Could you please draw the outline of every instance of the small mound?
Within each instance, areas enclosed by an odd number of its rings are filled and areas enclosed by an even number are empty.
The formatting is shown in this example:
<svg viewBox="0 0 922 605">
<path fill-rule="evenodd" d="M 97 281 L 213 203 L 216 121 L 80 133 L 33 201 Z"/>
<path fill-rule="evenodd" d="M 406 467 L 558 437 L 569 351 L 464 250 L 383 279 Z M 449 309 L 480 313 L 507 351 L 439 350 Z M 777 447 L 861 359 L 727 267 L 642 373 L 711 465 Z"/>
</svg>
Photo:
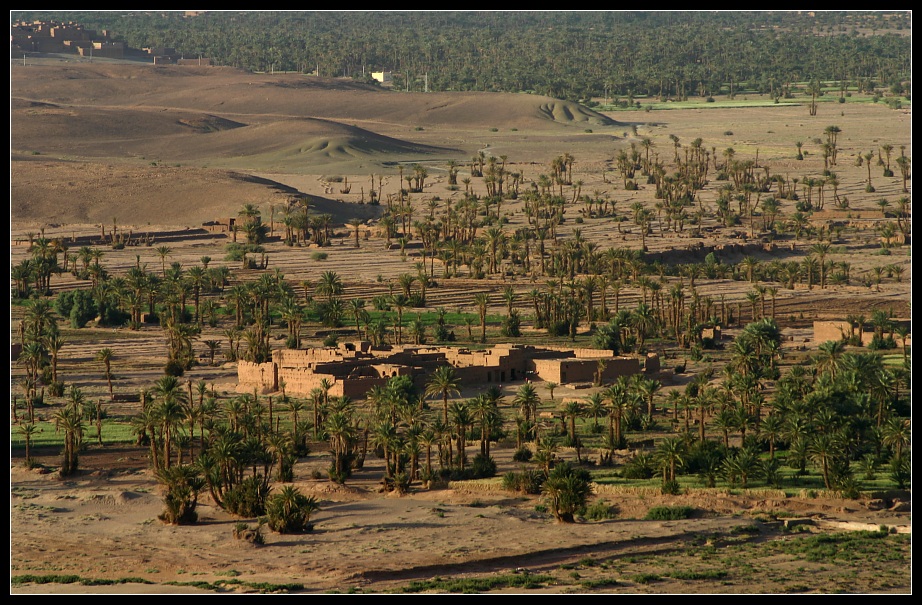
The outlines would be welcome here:
<svg viewBox="0 0 922 605">
<path fill-rule="evenodd" d="M 131 492 L 120 492 L 114 497 L 114 501 L 116 505 L 122 505 L 127 504 L 136 499 L 139 498 L 139 495 Z"/>
<path fill-rule="evenodd" d="M 205 133 L 215 132 L 244 127 L 245 124 L 216 116 L 210 115 L 192 118 L 179 118 L 178 123 L 191 129 L 198 132 Z"/>
</svg>

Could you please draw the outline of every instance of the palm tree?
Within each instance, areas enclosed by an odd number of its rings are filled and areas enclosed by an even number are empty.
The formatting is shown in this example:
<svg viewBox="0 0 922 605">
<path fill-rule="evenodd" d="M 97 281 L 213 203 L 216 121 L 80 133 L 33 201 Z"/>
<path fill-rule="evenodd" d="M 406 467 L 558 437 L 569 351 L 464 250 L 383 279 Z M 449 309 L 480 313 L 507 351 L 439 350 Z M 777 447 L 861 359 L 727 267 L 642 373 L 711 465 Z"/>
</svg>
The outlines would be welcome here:
<svg viewBox="0 0 922 605">
<path fill-rule="evenodd" d="M 489 295 L 484 292 L 479 292 L 474 295 L 474 302 L 478 309 L 481 327 L 481 337 L 480 342 L 485 343 L 486 341 L 486 323 L 487 309 L 489 302 Z"/>
<path fill-rule="evenodd" d="M 160 256 L 162 268 L 162 275 L 166 276 L 165 267 L 165 260 L 167 256 L 170 256 L 172 249 L 168 246 L 162 245 L 156 248 L 156 253 Z"/>
<path fill-rule="evenodd" d="M 432 373 L 430 378 L 425 387 L 425 396 L 442 396 L 443 402 L 444 422 L 447 424 L 449 420 L 448 415 L 448 399 L 450 394 L 460 395 L 461 381 L 454 367 L 450 365 L 444 365 L 436 368 Z"/>
<path fill-rule="evenodd" d="M 318 293 L 326 297 L 328 303 L 332 301 L 334 297 L 341 295 L 344 290 L 342 279 L 337 273 L 331 270 L 328 270 L 321 273 L 317 286 Z"/>
<path fill-rule="evenodd" d="M 635 374 L 635 386 L 643 397 L 647 405 L 647 416 L 652 419 L 655 411 L 654 397 L 662 388 L 662 383 L 656 379 L 650 378 L 651 379 L 644 378 L 642 374 Z"/>
<path fill-rule="evenodd" d="M 638 341 L 638 350 L 642 350 L 646 338 L 657 325 L 656 315 L 652 307 L 646 304 L 640 303 L 631 316 L 631 322 L 636 334 Z"/>
<path fill-rule="evenodd" d="M 577 462 L 581 461 L 580 452 L 580 441 L 576 432 L 576 419 L 582 417 L 584 413 L 585 407 L 581 401 L 575 400 L 571 400 L 563 403 L 562 412 L 564 418 L 568 419 L 569 431 L 569 436 L 570 446 L 575 448 L 577 456 Z"/>
<path fill-rule="evenodd" d="M 350 461 L 350 452 L 356 436 L 355 426 L 351 420 L 350 414 L 344 411 L 338 411 L 329 415 L 324 422 L 324 431 L 328 438 L 333 458 L 333 464 L 329 473 L 331 481 L 342 485 L 351 474 Z"/>
<path fill-rule="evenodd" d="M 473 424 L 473 417 L 470 409 L 465 402 L 455 400 L 451 405 L 449 410 L 451 419 L 451 423 L 455 428 L 455 433 L 457 440 L 457 446 L 459 467 L 462 472 L 465 468 L 467 459 L 465 446 L 467 431 Z"/>
<path fill-rule="evenodd" d="M 624 443 L 622 428 L 624 419 L 634 408 L 640 396 L 632 390 L 627 375 L 622 375 L 609 387 L 603 391 L 604 396 L 609 402 L 609 424 L 608 447 L 613 450 L 623 447 Z"/>
<path fill-rule="evenodd" d="M 110 400 L 114 399 L 113 392 L 111 368 L 111 364 L 114 354 L 110 348 L 106 347 L 97 352 L 96 359 L 102 362 L 105 368 L 105 375 L 107 382 L 110 396 Z"/>
<path fill-rule="evenodd" d="M 672 482 L 676 480 L 676 474 L 677 468 L 683 464 L 686 451 L 685 441 L 678 437 L 662 439 L 656 451 L 655 456 L 662 466 L 663 470 L 663 483 Z"/>
<path fill-rule="evenodd" d="M 600 417 L 607 414 L 604 397 L 601 392 L 591 393 L 586 399 L 585 406 L 586 415 L 593 417 L 592 431 L 595 433 L 601 431 L 601 426 L 598 421 Z"/>
<path fill-rule="evenodd" d="M 489 457 L 490 453 L 490 443 L 493 426 L 501 425 L 502 420 L 495 400 L 486 393 L 482 393 L 470 400 L 469 404 L 480 425 L 480 451 L 482 456 Z"/>
<path fill-rule="evenodd" d="M 560 522 L 570 523 L 574 521 L 574 516 L 577 511 L 584 507 L 592 491 L 588 471 L 571 466 L 569 463 L 565 462 L 557 465 L 548 473 L 548 477 L 542 485 L 542 492 L 549 503 L 549 508 L 554 514 L 556 519 Z"/>
<path fill-rule="evenodd" d="M 818 348 L 818 352 L 814 358 L 814 364 L 819 372 L 829 372 L 833 380 L 839 372 L 842 366 L 842 357 L 845 352 L 845 343 L 841 340 L 836 341 L 827 341 L 820 344 Z"/>
<path fill-rule="evenodd" d="M 411 302 L 407 296 L 401 293 L 397 293 L 390 297 L 391 304 L 396 308 L 397 312 L 395 327 L 396 339 L 396 344 L 399 345 L 402 343 L 403 313 L 406 308 L 410 306 Z"/>
<path fill-rule="evenodd" d="M 785 429 L 783 416 L 776 413 L 770 413 L 765 419 L 760 422 L 759 429 L 759 438 L 763 441 L 768 443 L 769 447 L 769 455 L 771 459 L 775 459 L 776 445 L 781 440 Z"/>
<path fill-rule="evenodd" d="M 62 430 L 64 434 L 64 445 L 62 465 L 59 472 L 62 477 L 70 476 L 77 472 L 80 447 L 84 426 L 82 405 L 70 402 L 64 407 L 57 411 L 54 416 L 56 430 Z"/>
<path fill-rule="evenodd" d="M 834 459 L 839 453 L 839 446 L 835 438 L 830 433 L 817 433 L 810 440 L 807 446 L 807 452 L 810 458 L 816 463 L 820 465 L 823 478 L 826 489 L 832 489 L 832 484 L 830 474 L 830 469 Z"/>
<path fill-rule="evenodd" d="M 890 416 L 884 423 L 881 428 L 882 434 L 882 440 L 885 446 L 894 448 L 894 458 L 901 459 L 903 452 L 903 448 L 909 445 L 911 438 L 911 428 L 908 419 L 900 418 L 896 416 Z"/>
<path fill-rule="evenodd" d="M 38 427 L 32 422 L 24 422 L 19 425 L 17 431 L 23 438 L 25 446 L 25 459 L 24 464 L 26 468 L 32 468 L 34 462 L 32 458 L 31 451 L 32 438 L 39 432 Z"/>
</svg>

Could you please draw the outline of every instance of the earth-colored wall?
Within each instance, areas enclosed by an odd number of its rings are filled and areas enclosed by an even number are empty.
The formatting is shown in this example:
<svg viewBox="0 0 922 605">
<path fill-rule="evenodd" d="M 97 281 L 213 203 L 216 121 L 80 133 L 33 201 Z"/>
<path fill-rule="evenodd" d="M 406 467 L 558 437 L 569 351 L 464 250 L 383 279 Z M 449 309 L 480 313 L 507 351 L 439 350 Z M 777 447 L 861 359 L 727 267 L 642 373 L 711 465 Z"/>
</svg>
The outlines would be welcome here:
<svg viewBox="0 0 922 605">
<path fill-rule="evenodd" d="M 263 393 L 268 393 L 277 390 L 277 368 L 276 364 L 272 362 L 268 362 L 260 364 L 240 360 L 237 367 L 238 379 L 238 386 L 237 390 L 241 392 L 250 391 L 255 387 Z"/>
</svg>

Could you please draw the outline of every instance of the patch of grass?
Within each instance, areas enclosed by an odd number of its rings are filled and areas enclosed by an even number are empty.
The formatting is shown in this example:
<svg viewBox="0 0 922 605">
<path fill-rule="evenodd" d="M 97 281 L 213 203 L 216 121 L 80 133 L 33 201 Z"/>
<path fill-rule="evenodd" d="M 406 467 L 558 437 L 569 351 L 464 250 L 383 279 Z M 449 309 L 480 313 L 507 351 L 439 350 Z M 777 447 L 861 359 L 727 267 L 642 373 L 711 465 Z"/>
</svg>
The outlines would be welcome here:
<svg viewBox="0 0 922 605">
<path fill-rule="evenodd" d="M 129 577 L 114 579 L 87 578 L 71 574 L 60 575 L 60 574 L 39 575 L 31 574 L 23 574 L 25 575 L 11 576 L 11 585 L 36 584 L 79 584 L 87 586 L 115 585 L 120 584 L 134 583 L 143 584 L 153 584 L 153 582 L 140 578 Z"/>
<path fill-rule="evenodd" d="M 756 525 L 745 525 L 743 526 L 737 526 L 733 527 L 730 531 L 731 535 L 757 535 L 761 533 L 761 529 Z"/>
<path fill-rule="evenodd" d="M 640 574 L 635 574 L 629 578 L 634 582 L 640 584 L 648 584 L 662 580 L 662 576 L 654 573 L 642 573 Z"/>
<path fill-rule="evenodd" d="M 616 518 L 620 512 L 617 506 L 609 503 L 605 500 L 599 500 L 588 507 L 584 516 L 587 519 L 597 521 Z"/>
<path fill-rule="evenodd" d="M 881 561 L 899 561 L 905 559 L 905 554 L 896 546 L 909 541 L 908 536 L 900 534 L 891 534 L 886 531 L 861 531 L 848 533 L 811 535 L 772 544 L 773 548 L 783 553 L 796 556 L 800 559 L 811 562 L 856 561 L 876 560 Z"/>
<path fill-rule="evenodd" d="M 234 577 L 241 575 L 239 571 L 232 569 L 230 570 L 223 571 L 221 572 L 217 572 L 215 575 L 221 576 Z"/>
<path fill-rule="evenodd" d="M 103 419 L 101 432 L 103 445 L 126 444 L 133 444 L 137 441 L 130 423 L 112 419 L 107 420 Z M 40 447 L 63 447 L 64 435 L 63 431 L 56 431 L 54 423 L 50 422 L 35 422 L 38 431 L 31 437 L 31 444 L 33 448 Z M 22 435 L 19 431 L 18 425 L 11 425 L 10 446 L 14 451 L 25 450 L 25 442 Z M 84 435 L 85 444 L 96 445 L 96 425 L 87 423 Z"/>
<path fill-rule="evenodd" d="M 238 586 L 250 588 L 264 594 L 287 593 L 304 590 L 304 585 L 299 583 L 292 583 L 278 584 L 262 582 L 247 582 L 236 580 L 220 580 L 216 582 L 197 581 L 179 582 L 172 581 L 163 583 L 166 585 L 193 587 L 205 590 L 220 592 L 229 587 L 236 587 Z"/>
<path fill-rule="evenodd" d="M 601 578 L 603 579 L 589 580 L 580 582 L 581 587 L 588 590 L 604 588 L 622 585 L 619 581 L 613 578 Z"/>
<path fill-rule="evenodd" d="M 669 573 L 668 576 L 675 579 L 682 580 L 717 580 L 725 578 L 728 575 L 726 571 L 718 570 L 707 570 L 705 571 L 678 571 Z"/>
<path fill-rule="evenodd" d="M 527 574 L 513 574 L 484 578 L 445 579 L 437 578 L 430 580 L 413 582 L 395 591 L 401 593 L 415 593 L 431 591 L 442 593 L 453 593 L 472 594 L 507 588 L 517 588 L 532 589 L 539 588 L 557 581 L 555 577 L 548 575 L 535 575 Z"/>
</svg>

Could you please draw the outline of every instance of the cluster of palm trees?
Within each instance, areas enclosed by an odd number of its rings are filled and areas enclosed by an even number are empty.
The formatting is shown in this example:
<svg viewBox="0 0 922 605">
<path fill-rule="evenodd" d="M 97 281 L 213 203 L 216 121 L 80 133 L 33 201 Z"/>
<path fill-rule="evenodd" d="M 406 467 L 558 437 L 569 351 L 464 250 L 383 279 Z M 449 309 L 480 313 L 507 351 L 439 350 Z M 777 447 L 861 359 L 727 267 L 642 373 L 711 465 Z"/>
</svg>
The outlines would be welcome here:
<svg viewBox="0 0 922 605">
<path fill-rule="evenodd" d="M 385 463 L 384 483 L 392 489 L 407 489 L 411 482 L 472 473 L 467 443 L 475 433 L 481 442 L 474 471 L 483 473 L 490 456 L 490 443 L 502 436 L 503 418 L 498 408 L 503 395 L 495 388 L 469 400 L 447 401 L 461 386 L 450 365 L 436 370 L 424 393 L 417 392 L 410 377 L 395 377 L 385 385 L 372 389 L 363 402 L 329 395 L 330 383 L 320 385 L 305 400 L 284 394 L 276 398 L 245 394 L 221 399 L 205 382 L 183 384 L 177 377 L 166 375 L 141 394 L 142 412 L 132 421 L 139 443 L 148 446 L 151 466 L 172 498 L 186 503 L 186 509 L 194 509 L 198 493 L 207 489 L 217 505 L 239 516 L 264 515 L 274 484 L 291 482 L 295 462 L 326 441 L 332 459 L 327 473 L 332 482 L 345 483 L 356 469 L 362 468 L 368 449 L 375 450 Z M 444 399 L 444 408 L 430 414 L 425 398 L 439 393 Z M 190 522 L 191 515 L 184 517 L 179 507 L 167 516 L 171 522 Z M 313 419 L 308 412 L 312 405 Z"/>
<path fill-rule="evenodd" d="M 286 205 L 282 206 L 280 222 L 284 228 L 283 242 L 289 245 L 299 245 L 314 244 L 322 246 L 329 243 L 333 230 L 333 216 L 328 213 L 317 213 L 312 210 L 307 198 L 292 198 Z"/>
</svg>

